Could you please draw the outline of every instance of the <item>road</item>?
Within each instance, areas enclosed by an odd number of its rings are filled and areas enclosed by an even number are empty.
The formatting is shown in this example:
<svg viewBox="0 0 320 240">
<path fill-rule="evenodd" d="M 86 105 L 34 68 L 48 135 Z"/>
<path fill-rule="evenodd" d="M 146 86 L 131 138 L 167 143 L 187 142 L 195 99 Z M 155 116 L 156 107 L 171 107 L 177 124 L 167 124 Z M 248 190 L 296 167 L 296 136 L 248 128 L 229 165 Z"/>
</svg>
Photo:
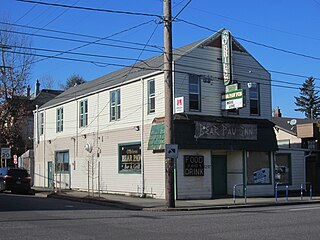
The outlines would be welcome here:
<svg viewBox="0 0 320 240">
<path fill-rule="evenodd" d="M 43 240 L 48 239 L 74 240 L 103 239 L 179 239 L 187 240 L 202 239 L 239 239 L 243 240 L 284 239 L 297 240 L 320 239 L 320 204 L 254 208 L 184 212 L 169 212 L 129 211 L 110 207 L 35 196 L 6 194 L 0 194 L 0 239 L 39 239 Z"/>
</svg>

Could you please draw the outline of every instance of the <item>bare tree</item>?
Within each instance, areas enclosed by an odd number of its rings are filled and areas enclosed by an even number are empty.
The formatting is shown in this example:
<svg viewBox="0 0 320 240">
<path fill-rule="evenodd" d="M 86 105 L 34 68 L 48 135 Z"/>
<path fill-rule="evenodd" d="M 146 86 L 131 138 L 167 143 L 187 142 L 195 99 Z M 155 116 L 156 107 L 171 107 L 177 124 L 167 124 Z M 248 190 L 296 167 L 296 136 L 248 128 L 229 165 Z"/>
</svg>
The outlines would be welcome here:
<svg viewBox="0 0 320 240">
<path fill-rule="evenodd" d="M 0 119 L 1 117 L 0 127 L 1 143 L 11 147 L 19 148 L 17 143 L 21 143 L 21 138 L 19 132 L 19 124 L 22 124 L 26 109 L 26 103 L 23 99 L 30 76 L 32 63 L 33 59 L 30 39 L 23 35 L 15 34 L 11 26 L 8 21 L 5 21 L 9 24 L 0 24 L 0 54 L 1 58 L 0 63 Z"/>
<path fill-rule="evenodd" d="M 55 85 L 55 81 L 52 76 L 48 73 L 47 73 L 43 75 L 42 75 L 39 80 L 41 84 L 42 88 L 47 89 L 53 89 L 54 85 Z"/>
</svg>

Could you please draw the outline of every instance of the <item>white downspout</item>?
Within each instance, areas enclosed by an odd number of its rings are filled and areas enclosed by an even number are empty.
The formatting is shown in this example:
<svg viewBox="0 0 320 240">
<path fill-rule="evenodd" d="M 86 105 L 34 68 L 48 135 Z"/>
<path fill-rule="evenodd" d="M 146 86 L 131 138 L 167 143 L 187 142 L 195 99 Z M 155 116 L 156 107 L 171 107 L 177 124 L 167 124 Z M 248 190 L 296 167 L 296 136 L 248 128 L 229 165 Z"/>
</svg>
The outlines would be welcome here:
<svg viewBox="0 0 320 240">
<path fill-rule="evenodd" d="M 144 166 L 144 80 L 142 77 L 141 81 L 142 85 L 141 103 L 142 108 L 141 113 L 141 192 L 140 197 L 145 197 L 145 191 Z"/>
</svg>

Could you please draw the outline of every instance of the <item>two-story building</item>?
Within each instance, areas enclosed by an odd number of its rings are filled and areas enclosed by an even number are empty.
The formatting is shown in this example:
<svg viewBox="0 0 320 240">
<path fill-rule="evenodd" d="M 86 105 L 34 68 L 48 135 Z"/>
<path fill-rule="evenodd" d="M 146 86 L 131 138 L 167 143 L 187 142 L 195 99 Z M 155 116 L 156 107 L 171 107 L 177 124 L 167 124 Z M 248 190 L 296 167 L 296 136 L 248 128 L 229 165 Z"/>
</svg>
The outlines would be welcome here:
<svg viewBox="0 0 320 240">
<path fill-rule="evenodd" d="M 175 50 L 173 54 L 173 95 L 175 100 L 174 125 L 174 137 L 180 153 L 175 161 L 175 193 L 177 199 L 215 198 L 232 194 L 234 184 L 242 184 L 247 187 L 248 196 L 274 195 L 274 158 L 277 145 L 272 123 L 271 86 L 271 78 L 269 72 L 237 41 L 232 37 L 229 31 L 222 30 L 204 39 Z M 157 198 L 165 198 L 164 108 L 165 103 L 164 90 L 163 54 L 108 74 L 92 81 L 69 89 L 44 105 L 35 112 L 35 172 L 35 185 L 49 187 L 54 182 L 57 187 L 113 193 L 145 195 Z M 238 195 L 243 193 L 240 187 Z"/>
<path fill-rule="evenodd" d="M 275 181 L 283 185 L 288 185 L 290 190 L 296 190 L 300 191 L 301 185 L 309 193 L 311 184 L 313 193 L 320 193 L 320 158 L 319 143 L 320 136 L 318 120 L 310 119 L 295 118 L 283 117 L 279 108 L 276 108 L 272 120 L 275 125 L 275 132 L 279 147 L 275 159 Z"/>
</svg>

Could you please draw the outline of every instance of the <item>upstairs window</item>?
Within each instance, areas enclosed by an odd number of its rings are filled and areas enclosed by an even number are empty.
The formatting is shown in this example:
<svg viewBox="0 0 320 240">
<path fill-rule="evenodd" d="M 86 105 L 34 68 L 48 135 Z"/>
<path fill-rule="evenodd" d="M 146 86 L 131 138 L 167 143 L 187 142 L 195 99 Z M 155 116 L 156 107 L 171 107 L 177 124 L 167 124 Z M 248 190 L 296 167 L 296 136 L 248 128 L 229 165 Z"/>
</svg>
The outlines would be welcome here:
<svg viewBox="0 0 320 240">
<path fill-rule="evenodd" d="M 250 87 L 249 88 L 250 107 L 250 114 L 253 115 L 259 115 L 260 113 L 260 101 L 259 84 L 257 83 L 252 83 Z"/>
<path fill-rule="evenodd" d="M 199 76 L 195 75 L 189 75 L 189 107 L 190 111 L 200 111 L 200 80 Z"/>
<path fill-rule="evenodd" d="M 40 135 L 43 135 L 44 133 L 44 113 L 42 113 L 44 112 L 40 113 Z"/>
<path fill-rule="evenodd" d="M 86 127 L 88 124 L 88 100 L 82 100 L 84 101 L 80 101 L 79 110 L 80 115 L 79 116 L 79 127 Z"/>
<path fill-rule="evenodd" d="M 121 106 L 120 89 L 109 92 L 111 93 L 110 94 L 110 120 L 112 121 L 119 120 L 121 115 L 120 116 Z"/>
<path fill-rule="evenodd" d="M 150 80 L 149 82 L 148 80 L 148 114 L 154 113 L 155 111 L 155 82 L 154 80 Z"/>
<path fill-rule="evenodd" d="M 57 132 L 62 132 L 63 130 L 63 108 L 61 107 L 62 108 L 58 108 L 56 112 L 56 132 L 59 133 Z"/>
</svg>

